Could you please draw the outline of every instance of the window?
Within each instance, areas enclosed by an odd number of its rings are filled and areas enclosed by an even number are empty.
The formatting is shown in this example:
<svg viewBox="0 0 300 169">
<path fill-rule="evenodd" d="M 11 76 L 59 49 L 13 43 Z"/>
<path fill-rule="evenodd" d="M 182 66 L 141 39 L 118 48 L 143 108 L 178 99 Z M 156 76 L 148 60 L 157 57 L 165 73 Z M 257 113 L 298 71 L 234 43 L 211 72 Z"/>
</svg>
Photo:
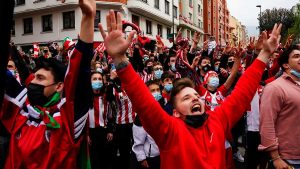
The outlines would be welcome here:
<svg viewBox="0 0 300 169">
<path fill-rule="evenodd" d="M 157 25 L 157 35 L 160 35 L 162 37 L 163 32 L 162 31 L 162 25 L 158 24 Z"/>
<path fill-rule="evenodd" d="M 189 13 L 189 20 L 192 21 L 192 13 Z"/>
<path fill-rule="evenodd" d="M 138 26 L 139 26 L 139 17 L 135 15 L 132 15 L 132 23 L 133 23 Z"/>
<path fill-rule="evenodd" d="M 198 14 L 200 14 L 201 10 L 201 6 L 198 4 Z"/>
<path fill-rule="evenodd" d="M 192 1 L 194 0 L 189 0 L 189 6 L 192 7 L 193 7 Z"/>
<path fill-rule="evenodd" d="M 158 9 L 159 9 L 159 0 L 154 0 L 154 7 Z"/>
<path fill-rule="evenodd" d="M 151 21 L 147 20 L 146 21 L 146 33 L 148 34 L 152 34 L 152 25 Z"/>
<path fill-rule="evenodd" d="M 24 19 L 23 20 L 24 30 L 24 34 L 34 33 L 33 32 L 32 18 L 26 18 Z"/>
<path fill-rule="evenodd" d="M 101 11 L 100 10 L 96 10 L 96 14 L 94 20 L 94 30 L 98 30 L 98 25 L 101 21 Z"/>
<path fill-rule="evenodd" d="M 14 37 L 15 33 L 15 21 L 13 20 L 12 22 L 11 35 L 13 35 Z"/>
<path fill-rule="evenodd" d="M 68 12 L 63 12 L 63 29 L 70 29 L 75 28 L 75 13 L 74 11 L 70 11 Z"/>
<path fill-rule="evenodd" d="M 198 27 L 201 28 L 201 22 L 202 21 L 198 20 Z"/>
<path fill-rule="evenodd" d="M 147 0 L 140 0 L 143 2 L 147 3 Z"/>
<path fill-rule="evenodd" d="M 16 0 L 15 3 L 17 5 L 24 5 L 25 4 L 25 0 Z"/>
<path fill-rule="evenodd" d="M 175 6 L 173 6 L 173 17 L 176 18 L 177 18 L 177 7 Z"/>
<path fill-rule="evenodd" d="M 169 1 L 165 0 L 165 12 L 166 14 L 170 14 L 169 5 Z"/>
<path fill-rule="evenodd" d="M 43 16 L 42 17 L 42 31 L 44 32 L 48 31 L 52 31 L 53 30 L 52 25 L 52 15 L 45 15 Z"/>
<path fill-rule="evenodd" d="M 167 38 L 171 33 L 171 28 L 167 28 Z"/>
</svg>

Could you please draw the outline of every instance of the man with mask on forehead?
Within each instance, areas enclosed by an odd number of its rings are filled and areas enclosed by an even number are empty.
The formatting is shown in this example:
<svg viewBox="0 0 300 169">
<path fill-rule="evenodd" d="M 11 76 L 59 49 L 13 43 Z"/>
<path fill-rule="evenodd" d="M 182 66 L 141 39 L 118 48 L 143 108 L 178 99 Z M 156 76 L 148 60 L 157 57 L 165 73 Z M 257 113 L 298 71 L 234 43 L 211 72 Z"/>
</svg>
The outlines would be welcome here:
<svg viewBox="0 0 300 169">
<path fill-rule="evenodd" d="M 211 113 L 205 112 L 204 105 L 195 89 L 192 81 L 186 78 L 180 79 L 175 83 L 171 93 L 171 101 L 174 107 L 172 116 L 167 115 L 154 98 L 138 75 L 127 60 L 125 53 L 134 35 L 134 31 L 130 33 L 127 40 L 123 38 L 121 19 L 122 19 L 121 13 L 117 13 L 117 20 L 115 17 L 115 13 L 111 10 L 107 16 L 110 20 L 107 25 L 108 29 L 108 35 L 100 25 L 100 30 L 107 48 L 107 52 L 113 57 L 119 77 L 139 116 L 145 130 L 153 137 L 159 148 L 161 155 L 161 168 L 167 169 L 170 168 L 181 168 L 196 169 L 203 168 L 207 169 L 218 168 L 224 168 L 225 164 L 225 154 L 224 143 L 226 134 L 243 114 L 249 105 L 255 93 L 270 54 L 274 51 L 280 38 L 281 25 L 276 24 L 269 39 L 267 39 L 267 35 L 264 31 L 264 48 L 253 64 L 245 73 L 230 96 L 217 108 Z"/>
<path fill-rule="evenodd" d="M 271 163 L 276 169 L 281 168 L 290 168 L 291 165 L 296 169 L 300 169 L 300 127 L 299 123 L 300 115 L 300 96 L 299 98 L 300 90 L 300 49 L 299 45 L 293 45 L 286 49 L 279 59 L 278 62 L 284 72 L 283 75 L 274 81 L 266 85 L 261 97 L 260 112 L 260 126 L 261 144 L 259 147 L 260 150 L 264 150 L 269 153 L 271 159 Z"/>
<path fill-rule="evenodd" d="M 61 168 L 70 169 L 77 168 L 78 154 L 82 141 L 84 137 L 83 133 L 88 115 L 89 104 L 91 96 L 90 69 L 90 64 L 93 54 L 94 19 L 96 11 L 96 5 L 94 0 L 79 0 L 79 6 L 82 12 L 80 36 L 76 45 L 71 53 L 68 68 L 67 68 L 60 62 L 53 58 L 46 59 L 42 57 L 37 67 L 34 77 L 26 87 L 18 86 L 12 89 L 11 86 L 17 82 L 10 80 L 7 84 L 8 86 L 2 108 L 0 112 L 0 119 L 11 135 L 8 158 L 6 159 L 5 169 L 33 168 L 44 169 L 56 169 Z"/>
</svg>

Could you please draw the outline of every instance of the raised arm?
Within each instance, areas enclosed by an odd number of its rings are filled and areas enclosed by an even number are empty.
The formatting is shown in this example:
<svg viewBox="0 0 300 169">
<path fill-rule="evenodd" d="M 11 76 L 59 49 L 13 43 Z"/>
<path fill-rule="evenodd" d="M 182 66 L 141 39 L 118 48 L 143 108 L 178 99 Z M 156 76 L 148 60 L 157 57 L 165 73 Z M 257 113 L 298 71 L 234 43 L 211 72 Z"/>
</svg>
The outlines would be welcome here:
<svg viewBox="0 0 300 169">
<path fill-rule="evenodd" d="M 124 39 L 122 29 L 121 17 L 121 13 L 117 12 L 117 20 L 115 17 L 114 11 L 111 10 L 106 17 L 107 23 L 108 34 L 105 33 L 103 28 L 101 24 L 99 24 L 99 28 L 104 40 L 105 45 L 107 49 L 108 54 L 112 57 L 116 66 L 117 72 L 123 86 L 133 105 L 134 110 L 137 112 L 146 131 L 154 138 L 157 143 L 162 145 L 164 142 L 164 138 L 168 131 L 170 118 L 165 111 L 161 108 L 159 103 L 157 102 L 149 91 L 144 83 L 134 70 L 126 58 L 125 53 L 130 44 L 135 32 L 131 31 L 127 39 Z"/>
<path fill-rule="evenodd" d="M 234 64 L 232 68 L 230 76 L 228 77 L 224 84 L 225 88 L 228 90 L 232 85 L 233 84 L 238 72 L 238 70 L 240 66 L 241 61 L 241 57 L 243 54 L 244 53 L 242 47 L 241 48 L 241 43 L 239 43 L 239 46 L 237 50 L 236 48 L 235 59 Z"/>
<path fill-rule="evenodd" d="M 89 103 L 91 103 L 92 95 L 91 87 L 90 82 L 90 65 L 93 55 L 93 49 L 94 27 L 94 19 L 96 7 L 95 0 L 79 0 L 79 5 L 81 9 L 82 13 L 82 17 L 80 31 L 79 39 L 74 49 L 71 53 L 69 61 L 68 69 L 66 74 L 64 84 L 65 88 L 64 90 L 66 98 L 66 104 L 64 107 L 68 113 L 62 114 L 62 117 L 68 121 L 68 125 L 70 132 L 76 135 L 71 137 L 75 138 L 75 139 L 79 137 L 84 125 L 82 125 L 85 121 L 89 107 Z"/>
<path fill-rule="evenodd" d="M 224 122 L 224 126 L 226 130 L 230 130 L 236 122 L 240 119 L 252 100 L 260 81 L 267 62 L 270 56 L 275 50 L 279 42 L 280 38 L 280 33 L 282 25 L 275 25 L 269 39 L 267 39 L 267 33 L 265 32 L 262 33 L 263 39 L 263 48 L 256 60 L 254 62 L 246 71 L 240 79 L 237 84 L 231 95 L 227 97 L 220 107 L 215 110 L 219 117 Z"/>
</svg>

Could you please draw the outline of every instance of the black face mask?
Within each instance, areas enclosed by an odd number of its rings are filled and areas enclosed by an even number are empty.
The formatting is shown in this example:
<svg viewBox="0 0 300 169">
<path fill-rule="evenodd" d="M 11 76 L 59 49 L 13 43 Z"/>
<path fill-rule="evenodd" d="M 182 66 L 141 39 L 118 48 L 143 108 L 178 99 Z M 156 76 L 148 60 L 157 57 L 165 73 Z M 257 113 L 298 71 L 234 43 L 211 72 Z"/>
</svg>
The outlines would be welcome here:
<svg viewBox="0 0 300 169">
<path fill-rule="evenodd" d="M 208 115 L 205 111 L 203 114 L 199 115 L 186 115 L 185 123 L 194 128 L 197 128 L 202 126 L 207 119 L 208 117 Z"/>
<path fill-rule="evenodd" d="M 206 72 L 210 71 L 212 69 L 210 65 L 211 64 L 208 64 L 203 67 L 202 68 L 203 71 Z"/>
<path fill-rule="evenodd" d="M 45 86 L 38 84 L 30 83 L 27 87 L 28 91 L 27 93 L 28 99 L 31 105 L 34 105 L 43 106 L 47 103 L 49 102 L 51 97 L 49 98 L 44 95 L 44 88 L 55 84 L 56 83 L 46 86 Z"/>
<path fill-rule="evenodd" d="M 234 63 L 233 61 L 229 62 L 227 64 L 229 68 L 232 68 Z"/>
<path fill-rule="evenodd" d="M 153 69 L 153 67 L 151 66 L 147 66 L 146 68 L 146 72 L 149 74 L 151 74 Z"/>
</svg>

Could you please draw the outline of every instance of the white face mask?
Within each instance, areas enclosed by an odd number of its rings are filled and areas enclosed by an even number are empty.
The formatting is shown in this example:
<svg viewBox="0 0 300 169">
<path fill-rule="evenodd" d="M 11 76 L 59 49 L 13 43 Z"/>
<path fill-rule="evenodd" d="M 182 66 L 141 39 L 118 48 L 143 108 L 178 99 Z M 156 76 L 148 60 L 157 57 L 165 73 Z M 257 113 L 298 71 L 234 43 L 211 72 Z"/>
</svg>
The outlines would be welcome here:
<svg viewBox="0 0 300 169">
<path fill-rule="evenodd" d="M 216 88 L 219 86 L 219 78 L 217 77 L 211 77 L 208 83 L 209 86 Z"/>
</svg>

